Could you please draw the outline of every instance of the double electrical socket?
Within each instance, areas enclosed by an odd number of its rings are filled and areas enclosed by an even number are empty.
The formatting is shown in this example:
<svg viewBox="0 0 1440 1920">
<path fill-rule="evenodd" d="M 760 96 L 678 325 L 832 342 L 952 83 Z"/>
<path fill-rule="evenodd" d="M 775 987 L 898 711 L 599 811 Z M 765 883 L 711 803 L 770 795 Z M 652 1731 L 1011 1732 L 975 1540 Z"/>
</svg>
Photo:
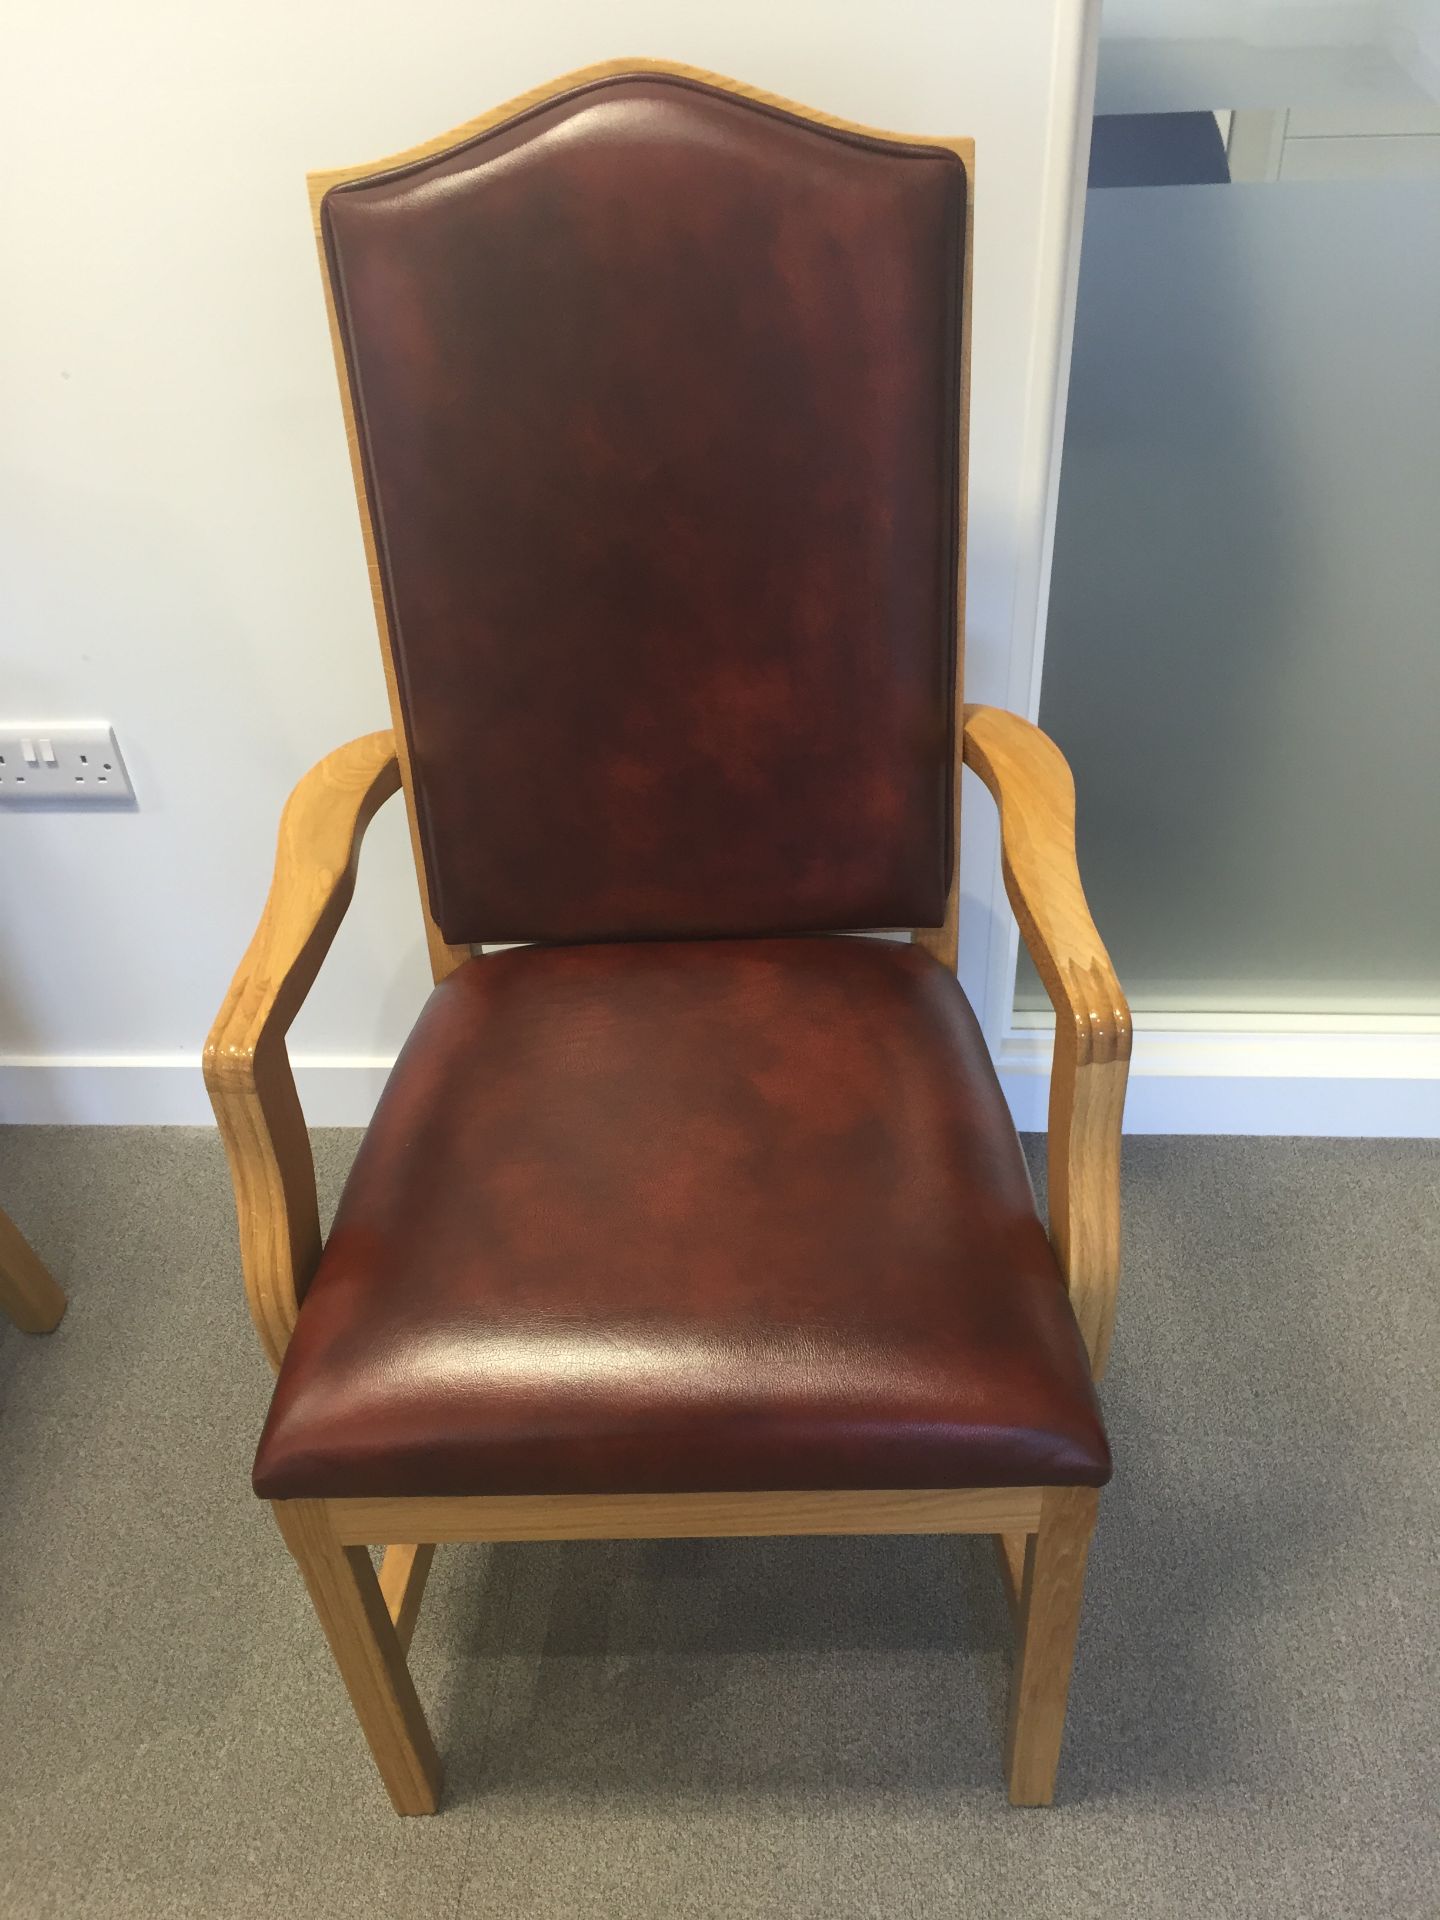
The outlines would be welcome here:
<svg viewBox="0 0 1440 1920">
<path fill-rule="evenodd" d="M 72 804 L 133 806 L 135 797 L 113 729 L 107 723 L 0 723 L 0 806 Z"/>
</svg>

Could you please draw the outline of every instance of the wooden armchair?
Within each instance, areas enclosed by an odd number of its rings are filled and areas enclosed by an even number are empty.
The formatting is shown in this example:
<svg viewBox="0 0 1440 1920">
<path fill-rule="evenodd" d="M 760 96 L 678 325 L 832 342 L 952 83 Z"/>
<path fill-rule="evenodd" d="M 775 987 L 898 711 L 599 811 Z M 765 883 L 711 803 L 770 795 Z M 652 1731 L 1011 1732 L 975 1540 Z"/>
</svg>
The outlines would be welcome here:
<svg viewBox="0 0 1440 1920">
<path fill-rule="evenodd" d="M 343 746 L 305 776 L 286 807 L 270 900 L 208 1043 L 205 1069 L 234 1177 L 248 1303 L 278 1380 L 253 1473 L 298 1563 L 396 1810 L 434 1811 L 440 1770 L 404 1659 L 435 1544 L 460 1540 L 947 1531 L 996 1536 L 1019 1642 L 1007 1763 L 1013 1801 L 1051 1799 L 1090 1535 L 1110 1460 L 1092 1384 L 1109 1343 L 1118 1261 L 1118 1154 L 1129 1017 L 1075 872 L 1072 783 L 1058 750 L 1017 717 L 960 703 L 971 143 L 875 134 L 688 69 L 631 61 L 576 73 L 415 151 L 311 182 L 395 728 Z M 364 826 L 398 787 L 411 821 L 436 987 L 392 1073 L 322 1249 L 311 1159 L 284 1039 L 350 898 Z M 999 800 L 1010 898 L 1058 1012 L 1047 1237 L 980 1030 L 956 980 L 956 830 L 962 758 Z M 906 943 L 844 938 L 856 928 L 913 930 Z"/>
</svg>

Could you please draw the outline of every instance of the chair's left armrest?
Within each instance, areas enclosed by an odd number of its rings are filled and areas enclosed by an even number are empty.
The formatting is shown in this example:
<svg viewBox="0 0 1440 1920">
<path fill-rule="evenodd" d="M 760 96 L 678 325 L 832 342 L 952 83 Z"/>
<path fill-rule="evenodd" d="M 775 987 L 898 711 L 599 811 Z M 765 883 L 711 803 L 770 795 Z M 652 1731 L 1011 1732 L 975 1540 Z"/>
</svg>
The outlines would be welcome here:
<svg viewBox="0 0 1440 1920">
<path fill-rule="evenodd" d="M 357 739 L 320 760 L 293 790 L 282 816 L 273 880 L 262 917 L 209 1036 L 204 1053 L 204 1074 L 231 1169 L 239 1221 L 242 1263 L 250 1312 L 271 1363 L 278 1367 L 321 1247 L 313 1159 L 285 1043 L 286 1034 L 312 984 L 352 897 L 361 839 L 376 810 L 401 784 L 394 735 L 387 730 Z"/>
<path fill-rule="evenodd" d="M 1120 1256 L 1119 1160 L 1122 1116 L 1131 1040 L 1129 1007 L 1086 904 L 1076 860 L 1074 784 L 1065 758 L 1046 734 L 1016 715 L 984 706 L 965 708 L 964 760 L 988 786 L 1000 808 L 1003 874 L 1022 937 L 1056 1011 L 1056 1036 L 1049 1105 L 1048 1175 L 1050 1232 L 1097 1379 L 1104 1369 L 1113 1325 Z"/>
</svg>

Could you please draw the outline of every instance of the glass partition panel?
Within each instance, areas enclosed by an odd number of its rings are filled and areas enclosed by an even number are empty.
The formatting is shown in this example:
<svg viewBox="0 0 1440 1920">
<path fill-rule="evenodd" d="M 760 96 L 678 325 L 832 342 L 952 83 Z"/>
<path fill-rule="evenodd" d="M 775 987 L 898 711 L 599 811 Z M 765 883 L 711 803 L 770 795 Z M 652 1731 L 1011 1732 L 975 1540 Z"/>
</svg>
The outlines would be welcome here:
<svg viewBox="0 0 1440 1920">
<path fill-rule="evenodd" d="M 1187 97 L 1173 43 L 1144 55 L 1128 44 L 1107 93 L 1104 46 L 1099 99 L 1124 110 L 1123 123 L 1098 120 L 1084 234 L 1040 715 L 1073 763 L 1079 793 L 1081 865 L 1095 915 L 1138 1011 L 1434 1014 L 1440 1007 L 1440 108 L 1384 49 L 1300 50 L 1289 70 L 1304 78 L 1304 97 L 1267 105 L 1242 48 L 1227 66 L 1212 46 L 1194 70 L 1199 84 L 1235 83 L 1228 107 Z M 1043 991 L 1022 957 L 1017 1010 L 1044 1006 Z M 1285 79 L 1273 47 L 1261 62 L 1266 88 Z"/>
</svg>

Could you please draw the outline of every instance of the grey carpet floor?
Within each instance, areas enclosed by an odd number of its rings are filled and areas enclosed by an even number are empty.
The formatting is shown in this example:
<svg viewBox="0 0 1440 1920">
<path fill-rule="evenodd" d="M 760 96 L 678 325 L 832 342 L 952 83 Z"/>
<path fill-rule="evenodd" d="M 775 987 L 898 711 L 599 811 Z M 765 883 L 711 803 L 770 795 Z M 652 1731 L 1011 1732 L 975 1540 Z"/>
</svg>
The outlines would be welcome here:
<svg viewBox="0 0 1440 1920">
<path fill-rule="evenodd" d="M 986 1542 L 941 1540 L 549 1545 L 446 1549 L 437 1560 L 412 1658 L 448 1770 L 443 1815 L 404 1823 L 389 1813 L 292 1565 L 246 1478 L 269 1379 L 243 1310 L 228 1189 L 215 1138 L 198 1131 L 0 1130 L 0 1195 L 73 1295 L 66 1323 L 45 1341 L 0 1329 L 0 1914 L 7 1916 L 624 1916 L 1206 1916 L 1440 1915 L 1437 1803 L 1437 1152 L 1429 1144 L 1138 1139 L 1127 1147 L 1127 1274 L 1106 1402 L 1119 1467 L 1096 1536 L 1059 1802 L 1049 1813 L 1009 1810 L 999 1772 L 1008 1631 Z M 356 1136 L 318 1136 L 321 1184 L 332 1203 Z"/>
</svg>

